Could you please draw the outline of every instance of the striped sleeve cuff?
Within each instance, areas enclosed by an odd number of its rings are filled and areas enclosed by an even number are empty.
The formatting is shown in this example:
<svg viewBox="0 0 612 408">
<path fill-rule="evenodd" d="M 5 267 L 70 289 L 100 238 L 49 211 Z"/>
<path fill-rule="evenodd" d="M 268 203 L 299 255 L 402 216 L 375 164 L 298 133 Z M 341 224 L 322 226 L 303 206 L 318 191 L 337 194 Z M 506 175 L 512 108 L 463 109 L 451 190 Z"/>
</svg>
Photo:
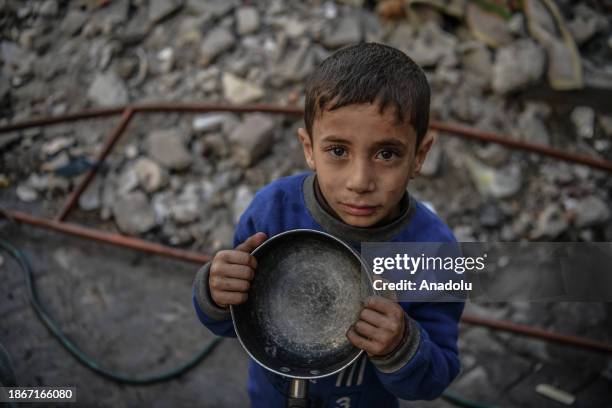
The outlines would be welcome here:
<svg viewBox="0 0 612 408">
<path fill-rule="evenodd" d="M 229 308 L 221 308 L 214 302 L 210 294 L 209 283 L 209 277 L 211 262 L 209 262 L 202 266 L 196 274 L 194 282 L 194 289 L 198 306 L 199 306 L 202 312 L 213 320 L 222 321 L 231 319 L 231 313 Z"/>
<path fill-rule="evenodd" d="M 380 357 L 370 357 L 370 359 L 376 368 L 383 373 L 392 373 L 398 370 L 407 364 L 412 358 L 419 347 L 421 335 L 419 326 L 415 321 L 406 314 L 405 313 L 406 327 L 404 337 L 397 349 L 388 356 Z"/>
</svg>

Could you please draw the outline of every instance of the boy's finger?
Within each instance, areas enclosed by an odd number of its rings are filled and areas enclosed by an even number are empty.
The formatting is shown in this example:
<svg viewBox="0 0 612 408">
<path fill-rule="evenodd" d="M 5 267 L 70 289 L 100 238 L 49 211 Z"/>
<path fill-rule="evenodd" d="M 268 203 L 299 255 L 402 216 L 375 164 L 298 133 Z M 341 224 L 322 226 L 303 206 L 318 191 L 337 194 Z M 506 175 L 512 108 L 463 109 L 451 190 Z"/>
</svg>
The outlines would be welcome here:
<svg viewBox="0 0 612 408">
<path fill-rule="evenodd" d="M 210 286 L 212 290 L 224 292 L 247 292 L 250 288 L 250 282 L 246 280 L 232 278 L 212 276 L 210 279 Z"/>
<path fill-rule="evenodd" d="M 390 331 L 395 333 L 399 330 L 402 323 L 400 319 L 396 319 L 390 316 L 384 315 L 377 311 L 368 308 L 364 308 L 360 314 L 360 319 L 370 324 L 380 330 L 385 330 Z"/>
<path fill-rule="evenodd" d="M 255 275 L 254 269 L 250 265 L 234 264 L 228 264 L 223 264 L 222 270 L 218 273 L 212 274 L 215 275 L 231 278 L 241 279 L 249 281 L 252 281 Z"/>
<path fill-rule="evenodd" d="M 362 320 L 360 320 L 355 323 L 353 327 L 356 332 L 362 336 L 371 339 L 376 339 L 377 333 L 381 331 L 376 327 Z"/>
<path fill-rule="evenodd" d="M 377 311 L 367 308 L 365 308 L 360 312 L 359 319 L 364 321 L 378 328 L 382 327 L 387 319 L 385 315 L 380 313 Z"/>
<path fill-rule="evenodd" d="M 402 309 L 397 303 L 390 300 L 386 298 L 379 296 L 372 296 L 368 297 L 364 303 L 365 307 L 375 310 L 383 314 L 387 315 L 391 315 L 396 312 L 398 308 Z"/>
<path fill-rule="evenodd" d="M 358 333 L 357 333 L 353 327 L 351 327 L 346 334 L 347 339 L 356 347 L 365 351 L 369 354 L 377 354 L 381 349 L 377 343 L 367 338 L 362 336 Z"/>
<path fill-rule="evenodd" d="M 250 253 L 267 239 L 267 235 L 262 232 L 258 232 L 250 237 L 245 241 L 235 248 L 238 252 L 239 251 Z"/>
<path fill-rule="evenodd" d="M 248 294 L 241 292 L 219 292 L 217 296 L 213 299 L 217 304 L 221 306 L 236 305 L 244 303 L 248 298 Z"/>
<path fill-rule="evenodd" d="M 257 267 L 257 261 L 255 257 L 250 254 L 251 253 L 235 250 L 224 251 L 220 258 L 226 264 L 230 264 L 250 266 L 250 267 L 255 268 Z"/>
</svg>

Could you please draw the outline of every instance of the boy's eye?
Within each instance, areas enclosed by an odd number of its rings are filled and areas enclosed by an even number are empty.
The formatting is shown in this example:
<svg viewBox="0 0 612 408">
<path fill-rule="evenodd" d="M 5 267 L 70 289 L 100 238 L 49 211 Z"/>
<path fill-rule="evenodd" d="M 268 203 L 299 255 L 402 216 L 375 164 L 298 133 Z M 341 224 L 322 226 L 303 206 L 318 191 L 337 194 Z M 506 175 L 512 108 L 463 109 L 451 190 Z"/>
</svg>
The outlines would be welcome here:
<svg viewBox="0 0 612 408">
<path fill-rule="evenodd" d="M 329 150 L 333 156 L 340 157 L 341 157 L 346 153 L 346 149 L 342 147 L 338 146 L 333 146 L 335 147 L 331 147 Z"/>
<path fill-rule="evenodd" d="M 390 160 L 395 156 L 397 156 L 397 153 L 391 150 L 381 150 L 378 154 L 379 157 L 384 160 Z"/>
</svg>

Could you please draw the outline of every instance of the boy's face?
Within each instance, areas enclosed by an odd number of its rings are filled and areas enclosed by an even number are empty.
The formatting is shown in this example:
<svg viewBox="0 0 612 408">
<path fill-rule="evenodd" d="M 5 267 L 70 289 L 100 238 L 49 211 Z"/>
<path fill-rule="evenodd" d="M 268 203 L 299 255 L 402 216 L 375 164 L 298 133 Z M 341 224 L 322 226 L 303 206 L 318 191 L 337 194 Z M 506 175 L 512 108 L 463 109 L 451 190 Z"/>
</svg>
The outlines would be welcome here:
<svg viewBox="0 0 612 408">
<path fill-rule="evenodd" d="M 331 111 L 325 111 L 314 121 L 312 140 L 305 129 L 299 129 L 298 134 L 303 146 L 306 160 L 310 168 L 317 173 L 317 179 L 322 193 L 328 204 L 345 223 L 358 227 L 370 227 L 390 220 L 399 215 L 401 199 L 406 189 L 408 182 L 420 169 L 433 142 L 432 136 L 428 133 L 415 153 L 416 133 L 410 124 L 396 125 L 393 109 L 388 109 L 381 115 L 377 104 L 360 104 L 347 106 Z"/>
</svg>

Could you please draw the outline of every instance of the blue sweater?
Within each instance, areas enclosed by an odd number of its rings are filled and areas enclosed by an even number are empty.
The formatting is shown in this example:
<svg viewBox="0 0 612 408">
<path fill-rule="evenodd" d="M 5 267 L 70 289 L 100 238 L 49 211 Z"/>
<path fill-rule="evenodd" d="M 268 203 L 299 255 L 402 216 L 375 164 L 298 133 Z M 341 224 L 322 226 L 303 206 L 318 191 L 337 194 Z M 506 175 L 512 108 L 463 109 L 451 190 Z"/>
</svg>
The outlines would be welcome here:
<svg viewBox="0 0 612 408">
<path fill-rule="evenodd" d="M 463 303 L 400 303 L 406 314 L 411 332 L 412 350 L 398 366 L 396 361 L 392 370 L 364 354 L 346 369 L 335 375 L 310 381 L 309 394 L 316 406 L 335 407 L 398 407 L 397 398 L 409 400 L 431 400 L 437 398 L 457 375 L 460 369 L 457 344 L 458 324 L 463 308 Z M 304 228 L 324 231 L 343 239 L 359 252 L 359 241 L 418 242 L 456 242 L 452 232 L 433 212 L 407 194 L 405 199 L 408 203 L 405 213 L 393 226 L 373 229 L 351 227 L 332 217 L 316 205 L 312 186 L 313 174 L 305 173 L 280 179 L 268 185 L 258 192 L 250 205 L 241 217 L 234 236 L 234 246 L 238 245 L 256 232 L 265 232 L 269 237 L 291 229 Z M 248 391 L 253 407 L 283 407 L 290 380 L 269 372 L 251 359 L 249 367 Z M 219 308 L 216 312 L 209 296 L 207 271 L 201 276 L 196 278 L 193 301 L 199 320 L 214 333 L 221 336 L 236 336 L 229 313 Z"/>
</svg>

